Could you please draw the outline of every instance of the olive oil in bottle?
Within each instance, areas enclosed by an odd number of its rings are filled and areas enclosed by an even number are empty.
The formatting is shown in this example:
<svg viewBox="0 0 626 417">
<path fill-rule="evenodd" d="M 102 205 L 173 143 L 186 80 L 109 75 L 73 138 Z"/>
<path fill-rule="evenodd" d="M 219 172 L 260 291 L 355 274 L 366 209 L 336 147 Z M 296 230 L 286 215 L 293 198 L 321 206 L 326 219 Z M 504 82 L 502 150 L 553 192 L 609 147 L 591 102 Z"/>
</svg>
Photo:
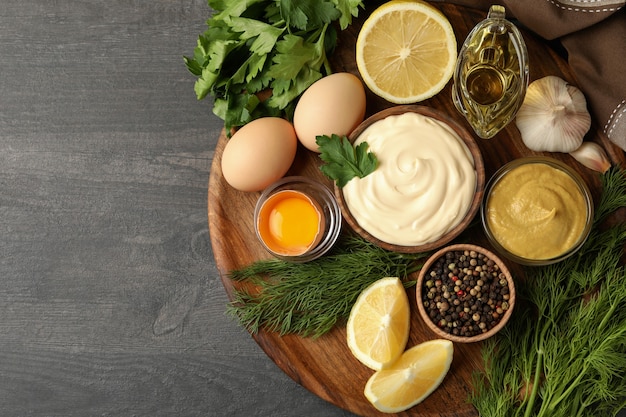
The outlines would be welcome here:
<svg viewBox="0 0 626 417">
<path fill-rule="evenodd" d="M 470 99 L 480 105 L 487 106 L 495 103 L 502 98 L 505 90 L 505 81 L 498 71 L 488 66 L 475 67 L 467 76 L 467 79 L 465 84 L 465 88 Z"/>
<path fill-rule="evenodd" d="M 456 107 L 464 116 L 479 137 L 487 139 L 493 137 L 513 119 L 523 101 L 528 83 L 528 62 L 526 46 L 519 30 L 510 22 L 505 19 L 504 7 L 495 5 L 490 8 L 488 16 L 471 31 L 464 43 L 458 57 L 454 75 L 453 100 Z"/>
</svg>

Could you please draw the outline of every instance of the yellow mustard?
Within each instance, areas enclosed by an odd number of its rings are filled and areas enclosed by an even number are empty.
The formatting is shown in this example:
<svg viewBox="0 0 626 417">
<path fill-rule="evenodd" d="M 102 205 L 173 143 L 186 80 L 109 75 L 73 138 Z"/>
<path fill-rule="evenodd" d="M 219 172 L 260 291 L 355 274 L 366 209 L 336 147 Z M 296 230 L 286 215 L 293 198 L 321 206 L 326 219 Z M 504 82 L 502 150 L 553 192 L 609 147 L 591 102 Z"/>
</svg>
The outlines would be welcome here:
<svg viewBox="0 0 626 417">
<path fill-rule="evenodd" d="M 588 214 L 586 199 L 577 183 L 566 173 L 554 167 L 541 163 L 532 163 L 514 168 L 503 176 L 494 186 L 487 201 L 486 218 L 488 226 L 494 238 L 508 251 L 520 257 L 537 260 L 549 259 L 562 255 L 576 244 L 584 231 Z"/>
</svg>

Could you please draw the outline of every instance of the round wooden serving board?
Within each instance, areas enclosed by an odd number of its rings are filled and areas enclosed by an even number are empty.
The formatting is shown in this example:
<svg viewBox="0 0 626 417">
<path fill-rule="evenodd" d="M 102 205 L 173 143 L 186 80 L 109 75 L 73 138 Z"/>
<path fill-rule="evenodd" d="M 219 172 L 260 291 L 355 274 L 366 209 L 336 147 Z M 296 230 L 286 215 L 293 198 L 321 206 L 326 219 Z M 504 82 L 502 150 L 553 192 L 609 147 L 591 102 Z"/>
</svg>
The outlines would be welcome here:
<svg viewBox="0 0 626 417">
<path fill-rule="evenodd" d="M 364 366 L 352 356 L 345 342 L 345 326 L 338 326 L 332 331 L 319 339 L 305 338 L 293 335 L 283 336 L 263 330 L 252 336 L 271 359 L 294 380 L 320 397 L 344 409 L 362 416 L 383 416 L 363 396 L 364 385 L 373 372 Z M 245 193 L 233 189 L 223 179 L 221 169 L 221 157 L 227 138 L 222 131 L 215 153 L 210 176 L 208 195 L 208 218 L 213 251 L 223 284 L 230 298 L 237 284 L 228 278 L 229 271 L 241 268 L 257 260 L 269 257 L 257 240 L 253 226 L 253 210 L 260 193 Z M 467 403 L 472 371 L 481 368 L 480 343 L 470 344 L 456 344 L 452 366 L 442 385 L 422 403 L 398 415 L 403 416 L 477 416 L 475 409 Z M 484 140 L 476 137 L 484 159 L 487 179 L 506 162 L 519 157 L 538 154 L 525 148 L 515 124 L 511 124 L 492 139 Z M 556 75 L 576 85 L 566 62 L 541 39 L 523 30 L 529 53 L 530 81 L 549 75 Z M 331 59 L 335 72 L 347 71 L 359 76 L 355 61 L 355 43 L 361 24 L 371 10 L 360 12 L 360 17 L 345 31 L 340 34 L 338 47 Z M 455 31 L 459 49 L 471 29 L 486 16 L 485 12 L 449 4 L 435 3 L 451 22 Z M 319 171 L 320 160 L 317 155 L 299 146 L 295 161 L 287 175 L 306 175 L 332 185 Z M 419 318 L 415 300 L 415 289 L 409 289 L 409 295 L 412 305 L 411 335 L 407 347 L 436 337 Z M 419 103 L 445 112 L 471 131 L 470 127 L 452 105 L 450 81 L 444 90 L 430 100 Z M 586 179 L 597 200 L 600 184 L 599 175 L 579 164 L 568 154 L 548 154 L 573 166 Z M 598 142 L 607 150 L 613 162 L 626 167 L 624 152 L 610 143 L 594 125 L 585 139 Z M 367 116 L 393 105 L 368 92 Z M 488 247 L 478 226 L 464 233 L 465 240 Z M 521 271 L 519 267 L 508 263 L 513 273 Z"/>
</svg>

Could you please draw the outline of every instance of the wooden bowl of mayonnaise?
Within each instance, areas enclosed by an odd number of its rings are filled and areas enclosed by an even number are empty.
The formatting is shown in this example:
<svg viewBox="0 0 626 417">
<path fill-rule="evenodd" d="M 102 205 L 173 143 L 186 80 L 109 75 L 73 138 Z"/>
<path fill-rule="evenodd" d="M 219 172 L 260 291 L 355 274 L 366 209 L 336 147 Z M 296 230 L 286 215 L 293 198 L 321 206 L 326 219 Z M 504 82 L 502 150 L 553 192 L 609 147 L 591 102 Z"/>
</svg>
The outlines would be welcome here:
<svg viewBox="0 0 626 417">
<path fill-rule="evenodd" d="M 442 247 L 461 233 L 470 223 L 479 209 L 484 192 L 485 172 L 482 156 L 473 136 L 459 124 L 448 116 L 432 108 L 418 105 L 403 105 L 392 107 L 377 113 L 366 119 L 350 134 L 349 139 L 354 146 L 367 141 L 369 151 L 375 154 L 379 163 L 376 170 L 363 178 L 353 178 L 342 188 L 335 186 L 335 193 L 345 221 L 355 232 L 368 241 L 388 250 L 404 253 L 426 252 Z"/>
</svg>

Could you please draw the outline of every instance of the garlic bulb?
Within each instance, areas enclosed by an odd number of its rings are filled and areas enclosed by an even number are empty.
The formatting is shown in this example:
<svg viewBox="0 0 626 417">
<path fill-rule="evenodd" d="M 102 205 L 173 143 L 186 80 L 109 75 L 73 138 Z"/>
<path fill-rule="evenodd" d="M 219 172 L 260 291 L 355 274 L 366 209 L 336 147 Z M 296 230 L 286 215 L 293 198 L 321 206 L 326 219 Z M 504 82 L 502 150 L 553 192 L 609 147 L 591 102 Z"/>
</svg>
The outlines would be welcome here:
<svg viewBox="0 0 626 417">
<path fill-rule="evenodd" d="M 586 167 L 599 172 L 604 173 L 611 167 L 611 163 L 605 151 L 601 146 L 594 142 L 584 142 L 579 148 L 569 154 Z"/>
<path fill-rule="evenodd" d="M 576 150 L 582 144 L 583 138 L 590 128 L 591 124 L 591 118 L 586 106 L 586 100 L 583 94 L 579 89 L 556 76 L 547 76 L 533 82 L 529 85 L 522 105 L 516 116 L 516 124 L 521 134 L 523 141 L 528 148 L 535 151 L 562 152 L 566 153 Z"/>
</svg>

